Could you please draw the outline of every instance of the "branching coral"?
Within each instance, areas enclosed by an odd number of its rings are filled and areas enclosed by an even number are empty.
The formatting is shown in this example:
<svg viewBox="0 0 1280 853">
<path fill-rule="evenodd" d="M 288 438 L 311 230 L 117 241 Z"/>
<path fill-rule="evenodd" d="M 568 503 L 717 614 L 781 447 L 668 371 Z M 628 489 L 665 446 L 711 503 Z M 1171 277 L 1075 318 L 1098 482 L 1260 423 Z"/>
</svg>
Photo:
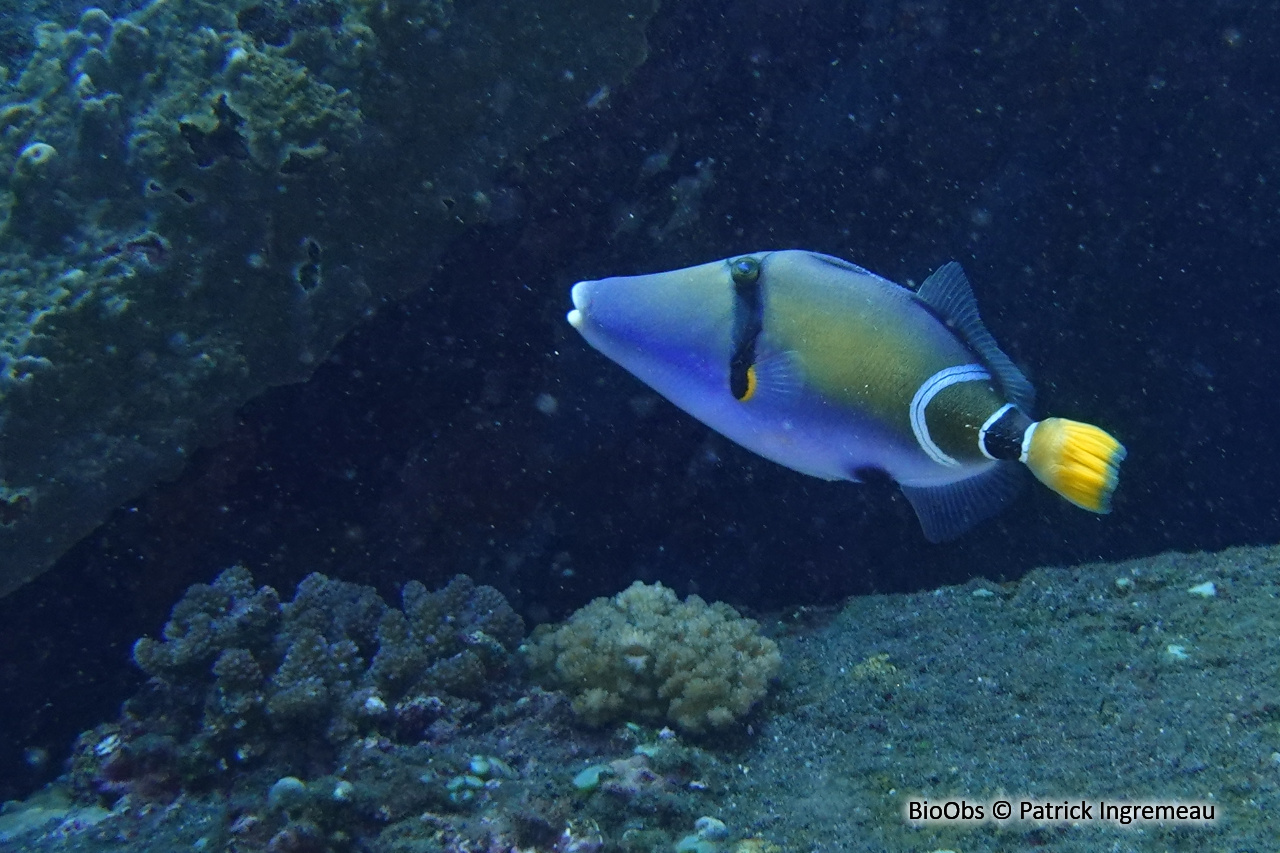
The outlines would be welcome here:
<svg viewBox="0 0 1280 853">
<path fill-rule="evenodd" d="M 162 731 L 187 766 L 208 769 L 243 763 L 270 753 L 289 767 L 325 744 L 335 748 L 361 734 L 377 733 L 414 742 L 437 720 L 465 715 L 491 698 L 513 650 L 524 635 L 523 622 L 497 591 L 460 575 L 436 593 L 414 580 L 403 587 L 403 610 L 388 607 L 373 589 L 313 574 L 302 581 L 292 601 L 282 604 L 272 587 L 255 588 L 250 572 L 238 566 L 221 574 L 213 584 L 193 586 L 175 608 L 161 639 L 142 638 L 135 644 L 134 659 L 152 679 L 148 690 L 126 706 L 141 731 Z"/>
</svg>

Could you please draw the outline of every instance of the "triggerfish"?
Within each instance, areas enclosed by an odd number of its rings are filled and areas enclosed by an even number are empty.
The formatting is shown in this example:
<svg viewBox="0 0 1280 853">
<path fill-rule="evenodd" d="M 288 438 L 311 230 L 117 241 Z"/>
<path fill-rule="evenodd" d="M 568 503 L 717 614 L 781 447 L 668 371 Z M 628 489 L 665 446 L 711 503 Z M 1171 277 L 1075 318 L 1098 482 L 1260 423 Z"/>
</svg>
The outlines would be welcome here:
<svg viewBox="0 0 1280 853">
<path fill-rule="evenodd" d="M 568 321 L 592 345 L 685 411 L 738 444 L 798 472 L 829 480 L 859 481 L 874 471 L 884 472 L 900 486 L 931 542 L 951 539 L 998 511 L 1015 495 L 1024 465 L 1045 485 L 1080 508 L 1108 513 L 1125 447 L 1101 428 L 1061 418 L 1032 419 L 1033 388 L 982 324 L 969 282 L 958 263 L 946 263 L 913 291 L 839 258 L 791 249 L 749 254 L 669 272 L 575 283 Z"/>
</svg>

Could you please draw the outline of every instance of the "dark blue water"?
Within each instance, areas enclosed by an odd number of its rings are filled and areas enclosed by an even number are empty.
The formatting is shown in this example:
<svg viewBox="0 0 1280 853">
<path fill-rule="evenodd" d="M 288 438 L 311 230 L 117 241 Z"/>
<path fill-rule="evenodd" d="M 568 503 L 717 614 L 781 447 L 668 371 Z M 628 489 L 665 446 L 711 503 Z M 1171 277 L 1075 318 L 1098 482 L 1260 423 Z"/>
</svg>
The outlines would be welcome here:
<svg viewBox="0 0 1280 853">
<path fill-rule="evenodd" d="M 977 575 L 1010 580 L 1034 566 L 1278 540 L 1274 425 L 1280 295 L 1275 285 L 1280 27 L 1270 9 L 1235 3 L 1028 3 L 984 9 L 946 3 L 717 2 L 668 7 L 651 24 L 651 58 L 604 103 L 509 172 L 494 221 L 457 241 L 427 287 L 356 330 L 308 384 L 276 390 L 246 407 L 226 442 L 198 453 L 184 475 L 122 510 L 49 573 L 0 603 L 4 634 L 0 715 L 6 722 L 4 797 L 26 789 L 58 769 L 23 765 L 19 750 L 36 745 L 60 756 L 73 733 L 111 714 L 139 677 L 127 661 L 132 639 L 156 631 L 183 588 L 239 561 L 283 589 L 315 569 L 391 591 L 411 577 L 433 586 L 462 570 L 501 589 L 530 621 L 553 619 L 638 577 L 757 610 L 836 601 L 853 593 L 924 588 Z M 747 251 L 791 246 L 840 255 L 898 281 L 919 280 L 949 258 L 966 266 L 989 328 L 1038 387 L 1040 411 L 1096 422 L 1130 448 L 1112 516 L 1097 519 L 1034 487 L 997 519 L 949 545 L 927 545 L 909 507 L 890 484 L 822 484 L 749 455 L 677 411 L 585 345 L 562 320 L 574 280 L 673 268 Z M 25 49 L 16 35 L 4 42 L 11 57 Z"/>
</svg>

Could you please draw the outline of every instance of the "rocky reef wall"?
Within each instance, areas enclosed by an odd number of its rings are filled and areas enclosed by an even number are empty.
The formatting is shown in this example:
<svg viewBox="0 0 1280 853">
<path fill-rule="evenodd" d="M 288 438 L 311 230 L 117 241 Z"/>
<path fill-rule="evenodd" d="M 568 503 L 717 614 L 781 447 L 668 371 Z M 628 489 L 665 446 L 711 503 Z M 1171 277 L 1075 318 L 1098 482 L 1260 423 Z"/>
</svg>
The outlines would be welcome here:
<svg viewBox="0 0 1280 853">
<path fill-rule="evenodd" d="M 379 305 L 424 284 L 450 238 L 489 215 L 498 174 L 589 104 L 597 104 L 645 55 L 644 29 L 656 0 L 503 2 L 499 0 L 337 0 L 156 1 L 120 18 L 90 7 L 70 29 L 50 22 L 36 27 L 34 51 L 22 68 L 0 69 L 0 555 L 0 595 L 40 573 L 116 506 L 181 468 L 189 451 L 216 434 L 235 408 L 267 387 L 306 379 L 342 334 Z"/>
</svg>

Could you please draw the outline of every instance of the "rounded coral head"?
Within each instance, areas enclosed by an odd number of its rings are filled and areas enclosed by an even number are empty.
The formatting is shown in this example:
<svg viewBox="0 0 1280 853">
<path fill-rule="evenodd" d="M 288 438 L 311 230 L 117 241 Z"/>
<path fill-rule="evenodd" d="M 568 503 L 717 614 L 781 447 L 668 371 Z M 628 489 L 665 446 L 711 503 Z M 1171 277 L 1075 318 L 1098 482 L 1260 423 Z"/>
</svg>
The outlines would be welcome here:
<svg viewBox="0 0 1280 853">
<path fill-rule="evenodd" d="M 546 682 L 569 693 L 575 713 L 593 727 L 621 721 L 640 721 L 673 726 L 688 734 L 727 728 L 746 715 L 765 696 L 782 660 L 775 642 L 759 633 L 759 625 L 723 603 L 708 604 L 696 595 L 681 601 L 673 591 L 659 584 L 646 585 L 638 581 L 615 597 L 595 599 L 560 626 L 540 628 L 525 649 L 533 668 Z"/>
</svg>

